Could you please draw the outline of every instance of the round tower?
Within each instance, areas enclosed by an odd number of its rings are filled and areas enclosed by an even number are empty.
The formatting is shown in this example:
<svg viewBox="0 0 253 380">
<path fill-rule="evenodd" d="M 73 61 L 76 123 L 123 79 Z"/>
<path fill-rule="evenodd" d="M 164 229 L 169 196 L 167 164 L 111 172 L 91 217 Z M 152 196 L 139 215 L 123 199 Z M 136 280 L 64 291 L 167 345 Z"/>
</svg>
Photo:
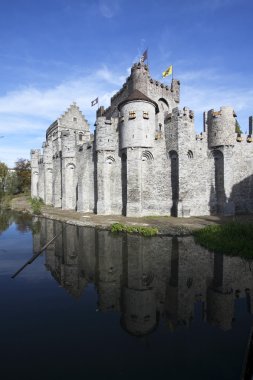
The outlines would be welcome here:
<svg viewBox="0 0 253 380">
<path fill-rule="evenodd" d="M 118 107 L 121 113 L 120 120 L 120 145 L 121 149 L 132 147 L 152 147 L 154 143 L 155 137 L 155 116 L 157 104 L 141 92 L 135 89 L 124 101 L 120 103 Z"/>
<path fill-rule="evenodd" d="M 208 133 L 208 144 L 209 148 L 214 148 L 212 147 L 227 145 L 234 145 L 235 141 L 235 119 L 236 115 L 232 107 L 226 106 L 222 106 L 218 112 L 213 110 L 208 111 L 207 121 Z"/>
</svg>

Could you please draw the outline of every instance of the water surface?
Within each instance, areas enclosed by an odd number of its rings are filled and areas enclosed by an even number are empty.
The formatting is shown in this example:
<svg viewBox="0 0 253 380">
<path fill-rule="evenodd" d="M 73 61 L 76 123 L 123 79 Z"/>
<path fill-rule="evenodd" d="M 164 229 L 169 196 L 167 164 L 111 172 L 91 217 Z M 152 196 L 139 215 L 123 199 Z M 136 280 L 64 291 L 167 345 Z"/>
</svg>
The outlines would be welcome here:
<svg viewBox="0 0 253 380">
<path fill-rule="evenodd" d="M 45 219 L 35 220 L 20 214 L 0 215 L 0 294 L 1 379 L 165 379 L 240 379 L 247 345 L 253 321 L 252 315 L 253 299 L 253 264 L 238 258 L 215 255 L 196 245 L 191 237 L 179 238 L 162 237 L 147 238 L 131 235 L 113 235 L 109 232 L 67 225 Z M 30 265 L 13 280 L 10 276 L 59 231 L 59 236 L 46 252 Z"/>
</svg>

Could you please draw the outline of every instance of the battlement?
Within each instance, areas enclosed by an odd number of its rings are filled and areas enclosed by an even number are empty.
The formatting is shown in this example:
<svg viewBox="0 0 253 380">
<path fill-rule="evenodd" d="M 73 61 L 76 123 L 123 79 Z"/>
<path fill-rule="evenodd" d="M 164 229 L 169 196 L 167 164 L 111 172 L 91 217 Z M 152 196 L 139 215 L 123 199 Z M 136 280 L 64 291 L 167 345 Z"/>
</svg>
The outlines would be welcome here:
<svg viewBox="0 0 253 380">
<path fill-rule="evenodd" d="M 180 108 L 177 107 L 173 108 L 172 112 L 168 114 L 167 119 L 168 123 L 169 122 L 173 120 L 177 120 L 182 119 L 183 121 L 187 121 L 193 123 L 194 121 L 194 112 L 187 107 L 182 108 L 184 109 L 178 109 Z"/>
<path fill-rule="evenodd" d="M 132 74 L 137 70 L 142 70 L 143 72 L 147 71 L 145 72 L 149 73 L 149 70 L 148 65 L 141 61 L 140 62 L 134 63 L 131 69 L 131 74 Z"/>
</svg>

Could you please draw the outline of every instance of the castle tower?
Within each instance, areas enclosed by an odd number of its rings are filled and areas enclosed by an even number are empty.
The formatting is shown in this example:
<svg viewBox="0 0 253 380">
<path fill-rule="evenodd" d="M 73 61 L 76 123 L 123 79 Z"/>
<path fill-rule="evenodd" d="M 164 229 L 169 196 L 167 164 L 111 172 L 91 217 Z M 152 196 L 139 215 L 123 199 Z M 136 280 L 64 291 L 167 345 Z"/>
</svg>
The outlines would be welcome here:
<svg viewBox="0 0 253 380">
<path fill-rule="evenodd" d="M 77 204 L 78 193 L 77 184 L 76 156 L 76 136 L 75 131 L 71 130 L 66 130 L 61 133 L 62 143 L 62 208 L 67 209 L 76 210 Z"/>
<path fill-rule="evenodd" d="M 148 90 L 149 72 L 148 65 L 142 62 L 138 62 L 133 65 L 131 69 L 131 74 L 129 82 L 129 93 L 131 93 L 135 90 L 136 90 L 140 91 L 147 95 Z"/>
<path fill-rule="evenodd" d="M 116 213 L 112 204 L 117 202 L 115 197 L 119 196 L 118 203 L 119 211 L 121 208 L 121 200 L 120 196 L 121 192 L 121 183 L 117 179 L 117 172 L 120 177 L 119 168 L 117 164 L 118 154 L 116 154 L 116 146 L 118 146 L 118 140 L 117 123 L 118 119 L 110 118 L 112 119 L 106 119 L 106 117 L 101 115 L 100 109 L 97 114 L 96 127 L 96 146 L 97 168 L 97 213 L 106 215 Z"/>
<path fill-rule="evenodd" d="M 234 180 L 233 148 L 236 142 L 236 135 L 235 131 L 236 115 L 232 107 L 222 106 L 219 111 L 209 110 L 207 116 L 208 146 L 214 159 L 210 169 L 211 174 L 214 178 L 212 180 L 215 191 L 217 204 L 216 211 L 218 214 L 233 215 L 235 211 L 235 207 L 233 201 L 229 200 L 233 188 Z"/>
<path fill-rule="evenodd" d="M 38 194 L 38 189 L 39 171 L 39 162 L 40 150 L 38 149 L 34 150 L 31 150 L 31 196 L 32 198 L 40 196 Z"/>
<path fill-rule="evenodd" d="M 44 202 L 44 193 L 45 195 L 44 189 L 45 191 L 44 180 L 45 177 L 44 172 L 45 172 L 44 169 L 43 155 L 41 154 L 39 154 L 39 166 L 38 164 L 39 172 L 38 190 L 38 197 L 42 199 Z M 45 143 L 45 141 L 42 145 L 43 150 L 44 149 Z"/>
<path fill-rule="evenodd" d="M 120 116 L 120 147 L 122 154 L 122 172 L 126 175 L 124 179 L 122 175 L 122 185 L 123 189 L 126 187 L 126 197 L 127 201 L 126 210 L 126 215 L 129 216 L 141 215 L 142 211 L 142 164 L 143 152 L 146 151 L 146 158 L 153 156 L 151 151 L 154 145 L 155 137 L 155 121 L 156 103 L 138 90 L 134 90 L 128 97 L 128 98 L 119 104 Z M 127 187 L 123 184 L 127 184 Z"/>
<path fill-rule="evenodd" d="M 236 115 L 232 107 L 222 106 L 219 111 L 209 110 L 207 116 L 208 140 L 208 148 L 214 148 L 220 146 L 231 145 L 235 145 L 235 126 L 236 118 L 235 120 Z"/>
<path fill-rule="evenodd" d="M 168 174 L 171 180 L 171 215 L 176 216 L 182 216 L 186 217 L 192 215 L 191 206 L 194 196 L 194 175 L 195 177 L 194 164 L 195 148 L 196 136 L 194 126 L 194 113 L 189 108 L 185 107 L 181 110 L 176 106 L 168 116 L 165 127 L 165 133 L 168 162 L 169 169 Z"/>
<path fill-rule="evenodd" d="M 52 142 L 51 138 L 49 139 L 48 139 L 44 146 L 43 152 L 44 168 L 44 185 L 45 189 L 44 192 L 44 201 L 46 205 L 52 205 L 53 187 L 53 172 L 52 151 Z"/>
</svg>

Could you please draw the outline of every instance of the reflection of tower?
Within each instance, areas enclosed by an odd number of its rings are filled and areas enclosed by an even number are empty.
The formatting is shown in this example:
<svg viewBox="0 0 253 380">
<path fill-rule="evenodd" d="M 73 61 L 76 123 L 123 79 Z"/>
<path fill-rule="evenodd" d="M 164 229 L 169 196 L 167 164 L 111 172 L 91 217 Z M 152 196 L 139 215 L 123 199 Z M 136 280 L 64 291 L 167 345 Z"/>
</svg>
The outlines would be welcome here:
<svg viewBox="0 0 253 380">
<path fill-rule="evenodd" d="M 173 238 L 172 240 L 171 253 L 171 274 L 169 282 L 167 287 L 166 294 L 166 298 L 165 305 L 166 315 L 171 324 L 175 327 L 177 325 L 178 317 L 178 305 L 179 301 L 178 288 L 179 254 L 178 249 L 178 242 L 177 238 Z"/>
<path fill-rule="evenodd" d="M 80 259 L 79 244 L 79 238 L 78 227 L 70 225 L 63 226 L 61 223 L 45 219 L 46 220 L 42 220 L 42 229 L 44 230 L 43 241 L 50 241 L 51 238 L 57 234 L 59 235 L 52 245 L 51 243 L 46 250 L 45 261 L 46 268 L 50 271 L 52 275 L 56 280 L 59 283 L 73 296 L 77 298 L 81 295 L 88 281 L 86 277 L 82 275 L 84 272 L 81 267 L 82 260 Z"/>
<path fill-rule="evenodd" d="M 97 231 L 97 275 L 98 297 L 98 306 L 101 311 L 116 310 L 120 310 L 120 287 L 122 267 L 122 236 L 113 237 L 106 231 Z"/>
<path fill-rule="evenodd" d="M 147 334 L 155 328 L 157 324 L 157 319 L 155 293 L 153 285 L 154 278 L 154 274 L 151 269 L 149 261 L 145 259 L 145 239 L 141 237 L 128 235 L 127 240 L 127 259 L 125 271 L 127 272 L 126 285 L 123 289 L 122 312 L 123 312 L 122 319 L 122 325 L 125 330 L 134 335 L 139 335 L 139 336 Z"/>
<path fill-rule="evenodd" d="M 230 330 L 234 312 L 234 295 L 232 289 L 226 289 L 223 285 L 223 263 L 224 257 L 220 254 L 214 254 L 214 269 L 213 282 L 212 286 L 207 291 L 207 322 L 218 327 L 224 330 Z"/>
</svg>

